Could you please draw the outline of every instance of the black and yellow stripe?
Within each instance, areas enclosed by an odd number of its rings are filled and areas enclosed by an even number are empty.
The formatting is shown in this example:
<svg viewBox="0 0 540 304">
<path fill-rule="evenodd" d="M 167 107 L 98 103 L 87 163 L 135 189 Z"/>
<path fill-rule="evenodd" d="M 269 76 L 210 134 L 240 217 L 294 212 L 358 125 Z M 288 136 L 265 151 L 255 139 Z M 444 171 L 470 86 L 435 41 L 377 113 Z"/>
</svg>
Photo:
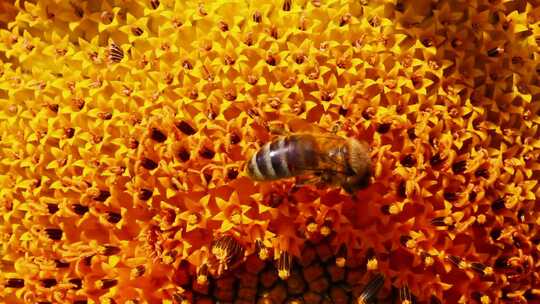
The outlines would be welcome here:
<svg viewBox="0 0 540 304">
<path fill-rule="evenodd" d="M 264 181 L 274 180 L 291 177 L 302 173 L 302 169 L 316 167 L 317 158 L 315 150 L 315 137 L 304 135 L 292 135 L 285 137 L 281 137 L 271 142 L 267 143 L 256 153 L 252 157 L 248 163 L 247 169 L 249 176 L 255 180 Z"/>
</svg>

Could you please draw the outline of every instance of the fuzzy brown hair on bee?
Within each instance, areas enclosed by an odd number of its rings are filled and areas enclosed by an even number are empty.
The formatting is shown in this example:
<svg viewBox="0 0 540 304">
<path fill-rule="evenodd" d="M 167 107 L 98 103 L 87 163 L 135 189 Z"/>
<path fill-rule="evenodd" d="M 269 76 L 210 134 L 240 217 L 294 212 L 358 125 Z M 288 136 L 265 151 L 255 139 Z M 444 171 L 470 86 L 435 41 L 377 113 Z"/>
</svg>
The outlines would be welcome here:
<svg viewBox="0 0 540 304">
<path fill-rule="evenodd" d="M 281 136 L 262 146 L 247 162 L 246 169 L 248 176 L 257 181 L 271 181 L 302 176 L 310 176 L 309 182 L 317 182 L 330 186 L 341 186 L 347 193 L 354 195 L 358 190 L 368 187 L 371 176 L 371 160 L 369 154 L 369 145 L 365 142 L 350 138 L 346 138 L 335 135 L 297 134 L 292 134 L 285 136 Z"/>
</svg>

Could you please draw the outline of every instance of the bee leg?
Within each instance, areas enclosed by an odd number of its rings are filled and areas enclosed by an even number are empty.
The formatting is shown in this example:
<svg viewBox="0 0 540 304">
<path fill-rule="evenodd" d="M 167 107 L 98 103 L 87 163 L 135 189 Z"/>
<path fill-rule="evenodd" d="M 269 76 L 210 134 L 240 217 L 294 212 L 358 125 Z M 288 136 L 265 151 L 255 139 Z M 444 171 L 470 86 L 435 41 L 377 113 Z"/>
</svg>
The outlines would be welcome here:
<svg viewBox="0 0 540 304">
<path fill-rule="evenodd" d="M 320 177 L 318 176 L 314 176 L 316 177 L 306 178 L 296 178 L 295 183 L 289 190 L 288 193 L 290 197 L 292 195 L 301 189 L 303 187 L 309 184 L 314 184 L 320 181 Z"/>
<path fill-rule="evenodd" d="M 295 183 L 289 188 L 288 193 L 287 192 L 288 197 L 292 197 L 296 192 L 300 190 L 303 185 L 303 181 L 299 180 L 301 179 L 296 178 L 295 181 Z"/>
</svg>

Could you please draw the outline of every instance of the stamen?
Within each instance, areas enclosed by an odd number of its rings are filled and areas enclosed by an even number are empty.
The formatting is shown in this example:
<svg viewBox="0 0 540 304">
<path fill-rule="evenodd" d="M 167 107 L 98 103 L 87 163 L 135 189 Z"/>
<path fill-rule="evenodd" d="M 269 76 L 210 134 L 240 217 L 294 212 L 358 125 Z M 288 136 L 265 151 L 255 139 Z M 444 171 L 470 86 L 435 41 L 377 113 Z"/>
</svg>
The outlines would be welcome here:
<svg viewBox="0 0 540 304">
<path fill-rule="evenodd" d="M 413 304 L 412 299 L 410 291 L 407 285 L 403 286 L 402 286 L 399 291 L 401 304 Z"/>
<path fill-rule="evenodd" d="M 202 285 L 206 285 L 208 282 L 208 268 L 207 264 L 202 264 L 199 269 L 197 273 L 197 279 L 196 277 L 197 284 Z"/>
<path fill-rule="evenodd" d="M 467 262 L 462 259 L 461 258 L 456 256 L 451 255 L 446 258 L 449 260 L 449 261 L 460 269 L 464 269 L 468 268 L 468 266 Z"/>
<path fill-rule="evenodd" d="M 278 275 L 282 280 L 286 280 L 290 275 L 292 266 L 292 258 L 288 252 L 284 251 L 282 251 L 279 258 L 277 267 L 278 271 Z"/>
<path fill-rule="evenodd" d="M 367 269 L 371 271 L 378 269 L 378 262 L 376 258 L 377 257 L 371 257 L 373 258 L 369 258 L 367 264 Z"/>
<path fill-rule="evenodd" d="M 345 267 L 346 263 L 347 252 L 347 248 L 345 244 L 342 244 L 339 249 L 336 255 L 336 258 L 335 262 L 337 266 L 341 268 Z"/>
<path fill-rule="evenodd" d="M 114 42 L 110 45 L 109 50 L 109 59 L 111 62 L 115 62 L 117 63 L 121 61 L 124 57 L 124 53 L 122 49 L 115 43 Z"/>
<path fill-rule="evenodd" d="M 229 269 L 232 264 L 241 258 L 244 253 L 244 248 L 240 245 L 236 239 L 230 236 L 222 236 L 215 241 L 211 248 L 211 252 L 217 260 L 218 264 L 217 275 L 219 276 L 225 271 Z"/>
<path fill-rule="evenodd" d="M 256 240 L 256 247 L 257 253 L 259 258 L 264 261 L 264 260 L 268 259 L 269 255 L 269 251 L 268 250 L 264 245 L 262 240 L 261 239 L 257 239 L 259 240 Z"/>
<path fill-rule="evenodd" d="M 493 269 L 490 267 L 478 262 L 474 262 L 470 264 L 471 269 L 472 269 L 478 273 L 483 276 L 490 275 L 493 273 Z"/>
</svg>

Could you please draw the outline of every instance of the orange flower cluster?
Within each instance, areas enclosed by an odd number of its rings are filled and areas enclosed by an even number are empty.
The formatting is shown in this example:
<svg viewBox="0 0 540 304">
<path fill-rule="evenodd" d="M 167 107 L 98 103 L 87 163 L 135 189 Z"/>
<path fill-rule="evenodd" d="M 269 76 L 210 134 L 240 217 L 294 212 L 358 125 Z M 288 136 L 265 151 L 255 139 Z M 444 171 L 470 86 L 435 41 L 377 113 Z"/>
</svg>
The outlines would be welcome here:
<svg viewBox="0 0 540 304">
<path fill-rule="evenodd" d="M 33 0 L 0 3 L 0 279 L 0 302 L 8 303 L 210 303 L 218 301 L 241 303 L 327 303 L 368 302 L 380 293 L 380 299 L 437 303 L 540 303 L 540 185 L 540 9 L 534 1 L 426 1 L 385 0 L 175 1 L 170 0 L 80 1 Z M 244 174 L 244 162 L 281 127 L 291 131 L 335 132 L 371 143 L 374 176 L 370 187 L 359 192 L 355 201 L 338 189 L 317 189 L 308 186 L 292 192 L 293 182 L 255 183 Z M 360 289 L 339 286 L 343 282 Z"/>
</svg>

